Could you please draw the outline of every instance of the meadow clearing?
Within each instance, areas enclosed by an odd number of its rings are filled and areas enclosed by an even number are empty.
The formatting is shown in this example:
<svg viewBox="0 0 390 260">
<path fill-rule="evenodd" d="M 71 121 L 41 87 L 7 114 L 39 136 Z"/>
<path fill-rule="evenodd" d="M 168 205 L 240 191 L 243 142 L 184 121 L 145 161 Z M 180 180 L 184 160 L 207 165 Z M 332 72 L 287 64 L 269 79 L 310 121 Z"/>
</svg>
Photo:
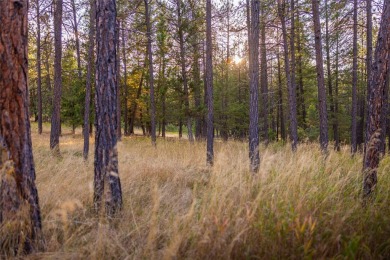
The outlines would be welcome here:
<svg viewBox="0 0 390 260">
<path fill-rule="evenodd" d="M 322 156 L 318 144 L 300 144 L 297 153 L 293 154 L 289 145 L 274 143 L 261 148 L 261 170 L 255 177 L 250 174 L 247 144 L 237 141 L 215 142 L 215 166 L 211 169 L 206 167 L 205 143 L 201 142 L 191 145 L 188 141 L 171 138 L 167 140 L 157 139 L 157 149 L 152 147 L 150 140 L 144 137 L 123 137 L 119 145 L 119 168 L 124 200 L 123 210 L 112 219 L 96 214 L 92 208 L 93 186 L 93 142 L 91 147 L 89 160 L 84 162 L 82 156 L 83 139 L 78 131 L 75 135 L 68 134 L 65 128 L 60 144 L 61 158 L 53 157 L 49 148 L 49 128 L 45 126 L 43 135 L 39 136 L 33 123 L 32 127 L 33 148 L 45 243 L 45 252 L 32 254 L 28 258 L 71 259 L 256 259 L 346 258 L 385 259 L 390 257 L 390 156 L 384 156 L 379 171 L 379 182 L 373 200 L 369 205 L 362 206 L 361 196 L 362 178 L 362 154 L 351 158 L 349 146 L 343 146 L 340 152 L 331 151 L 326 159 Z"/>
</svg>

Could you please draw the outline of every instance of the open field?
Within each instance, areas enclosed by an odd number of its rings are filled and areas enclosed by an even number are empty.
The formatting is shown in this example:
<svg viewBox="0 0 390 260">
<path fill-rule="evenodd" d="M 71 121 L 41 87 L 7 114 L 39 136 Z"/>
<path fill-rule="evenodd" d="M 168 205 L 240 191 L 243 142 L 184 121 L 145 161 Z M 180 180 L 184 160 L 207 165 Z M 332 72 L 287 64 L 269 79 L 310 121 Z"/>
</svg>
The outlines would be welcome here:
<svg viewBox="0 0 390 260">
<path fill-rule="evenodd" d="M 301 144 L 296 154 L 292 153 L 290 147 L 272 143 L 268 148 L 261 147 L 261 166 L 259 174 L 253 178 L 249 172 L 247 144 L 238 142 L 216 143 L 215 166 L 210 170 L 205 165 L 205 143 L 191 145 L 186 141 L 158 139 L 157 150 L 152 147 L 149 140 L 141 137 L 125 137 L 119 144 L 119 168 L 124 200 L 124 209 L 113 221 L 97 216 L 92 211 L 93 177 L 93 144 L 89 161 L 84 163 L 82 157 L 82 136 L 63 135 L 60 146 L 62 158 L 53 157 L 49 150 L 49 130 L 46 125 L 43 136 L 36 135 L 36 126 L 33 124 L 33 147 L 46 248 L 46 252 L 33 254 L 29 258 L 74 259 L 184 259 L 246 259 L 256 258 L 267 259 L 312 257 L 317 258 L 390 258 L 390 157 L 384 157 L 379 172 L 379 183 L 374 200 L 369 206 L 362 207 L 360 196 L 362 155 L 351 158 L 348 147 L 343 147 L 341 153 L 331 152 L 327 159 L 323 159 L 317 144 Z"/>
</svg>

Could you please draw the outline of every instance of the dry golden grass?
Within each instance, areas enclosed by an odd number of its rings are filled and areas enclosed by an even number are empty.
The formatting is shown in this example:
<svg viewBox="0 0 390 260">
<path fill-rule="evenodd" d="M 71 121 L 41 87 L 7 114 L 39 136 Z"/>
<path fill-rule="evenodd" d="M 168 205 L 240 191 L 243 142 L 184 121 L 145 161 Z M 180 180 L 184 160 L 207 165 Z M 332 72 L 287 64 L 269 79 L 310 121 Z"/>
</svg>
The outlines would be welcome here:
<svg viewBox="0 0 390 260">
<path fill-rule="evenodd" d="M 374 201 L 364 208 L 360 201 L 362 157 L 351 158 L 348 147 L 343 147 L 342 152 L 331 152 L 325 160 L 316 144 L 301 144 L 296 154 L 292 153 L 290 147 L 276 144 L 261 148 L 261 171 L 253 178 L 248 170 L 247 145 L 240 142 L 216 143 L 215 154 L 215 166 L 210 170 L 205 165 L 205 143 L 191 145 L 186 141 L 166 141 L 158 139 L 157 149 L 153 148 L 148 139 L 137 137 L 125 137 L 119 145 L 119 166 L 124 202 L 123 210 L 113 221 L 97 216 L 92 212 L 93 177 L 93 144 L 89 161 L 84 163 L 82 157 L 82 137 L 67 135 L 61 138 L 61 159 L 50 155 L 48 127 L 42 136 L 38 136 L 33 125 L 33 146 L 46 249 L 45 253 L 36 253 L 29 258 L 70 259 L 227 259 L 259 258 L 264 259 L 291 258 L 390 258 L 390 178 L 389 173 L 390 157 L 385 157 L 379 171 L 379 183 Z"/>
</svg>

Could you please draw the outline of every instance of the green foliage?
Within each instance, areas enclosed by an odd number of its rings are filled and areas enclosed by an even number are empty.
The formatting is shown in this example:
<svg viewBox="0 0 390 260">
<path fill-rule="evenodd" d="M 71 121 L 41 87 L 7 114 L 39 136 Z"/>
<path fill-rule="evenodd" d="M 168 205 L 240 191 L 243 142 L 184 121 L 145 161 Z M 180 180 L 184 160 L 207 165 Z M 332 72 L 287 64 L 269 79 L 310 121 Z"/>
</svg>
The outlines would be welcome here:
<svg viewBox="0 0 390 260">
<path fill-rule="evenodd" d="M 79 79 L 78 74 L 77 62 L 74 56 L 74 51 L 72 48 L 68 48 L 64 53 L 64 56 L 62 61 L 63 77 L 63 87 L 61 107 L 61 118 L 62 122 L 71 126 L 74 127 L 82 126 L 84 117 L 85 90 L 85 82 L 84 78 Z"/>
</svg>

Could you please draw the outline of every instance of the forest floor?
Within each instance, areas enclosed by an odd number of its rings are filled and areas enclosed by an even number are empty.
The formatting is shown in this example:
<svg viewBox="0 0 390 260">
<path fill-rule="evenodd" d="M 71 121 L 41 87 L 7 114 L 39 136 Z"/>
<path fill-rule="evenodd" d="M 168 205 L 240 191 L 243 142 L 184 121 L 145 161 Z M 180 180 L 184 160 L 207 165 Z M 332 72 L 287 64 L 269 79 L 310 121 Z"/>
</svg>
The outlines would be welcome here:
<svg viewBox="0 0 390 260">
<path fill-rule="evenodd" d="M 66 133 L 60 140 L 61 158 L 52 156 L 49 147 L 49 127 L 45 126 L 43 134 L 39 136 L 33 123 L 32 128 L 33 147 L 46 251 L 29 256 L 33 259 L 43 258 L 58 259 L 238 259 L 321 258 L 390 258 L 390 157 L 386 156 L 382 161 L 378 176 L 379 181 L 374 198 L 368 205 L 362 206 L 361 196 L 362 178 L 361 169 L 363 157 L 359 154 L 351 158 L 349 146 L 342 147 L 340 152 L 331 151 L 326 160 L 321 154 L 318 144 L 301 144 L 296 154 L 292 153 L 289 145 L 275 143 L 261 149 L 261 171 L 254 177 L 249 172 L 247 143 L 233 141 L 225 143 L 219 142 L 215 143 L 215 165 L 211 170 L 205 166 L 205 143 L 190 143 L 176 139 L 157 139 L 157 149 L 153 148 L 149 139 L 137 137 L 124 137 L 118 145 L 119 153 L 119 168 L 124 200 L 123 210 L 113 219 L 97 216 L 92 209 L 93 183 L 93 138 L 91 138 L 90 159 L 84 163 L 82 156 L 83 141 L 80 132 L 76 137 Z"/>
</svg>

